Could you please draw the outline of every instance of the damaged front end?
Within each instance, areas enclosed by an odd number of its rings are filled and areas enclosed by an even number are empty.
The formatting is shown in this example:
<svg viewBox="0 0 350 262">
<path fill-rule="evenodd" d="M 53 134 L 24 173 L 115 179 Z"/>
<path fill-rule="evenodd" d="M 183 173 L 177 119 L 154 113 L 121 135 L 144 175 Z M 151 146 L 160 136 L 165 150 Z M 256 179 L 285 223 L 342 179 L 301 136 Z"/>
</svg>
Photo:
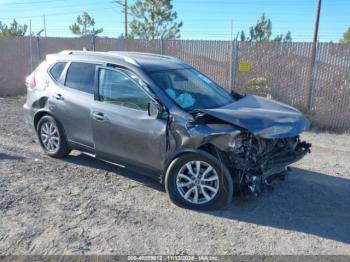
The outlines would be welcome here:
<svg viewBox="0 0 350 262">
<path fill-rule="evenodd" d="M 258 197 L 264 189 L 272 189 L 271 182 L 277 177 L 283 178 L 288 166 L 304 157 L 310 150 L 311 144 L 300 140 L 300 134 L 309 128 L 310 123 L 301 112 L 294 108 L 279 102 L 265 99 L 257 96 L 247 95 L 230 104 L 217 108 L 196 110 L 191 112 L 192 119 L 175 118 L 169 122 L 169 152 L 177 152 L 185 147 L 195 150 L 203 150 L 213 155 L 222 162 L 229 170 L 232 176 L 236 192 L 243 194 L 252 193 Z"/>
<path fill-rule="evenodd" d="M 225 165 L 230 169 L 234 179 L 234 183 L 238 185 L 239 192 L 245 192 L 247 189 L 256 195 L 260 195 L 264 188 L 272 189 L 270 185 L 273 179 L 277 177 L 282 177 L 289 165 L 299 160 L 307 154 L 310 150 L 311 144 L 300 140 L 299 135 L 309 128 L 310 123 L 301 112 L 294 108 L 279 102 L 252 95 L 246 95 L 235 102 L 219 108 L 207 109 L 200 110 L 194 117 L 199 126 L 211 126 L 213 130 L 216 130 L 215 125 L 229 125 L 235 131 L 231 131 L 229 138 L 225 135 L 215 137 L 211 142 L 215 147 L 220 148 L 220 153 L 225 162 Z"/>
<path fill-rule="evenodd" d="M 311 144 L 300 140 L 299 134 L 308 127 L 308 123 L 293 123 L 290 125 L 283 125 L 288 128 L 283 128 L 278 124 L 268 126 L 255 132 L 246 128 L 241 127 L 227 121 L 228 118 L 224 119 L 200 112 L 194 113 L 194 121 L 187 126 L 188 136 L 186 139 L 186 146 L 201 148 L 205 144 L 210 144 L 215 148 L 214 152 L 210 152 L 218 157 L 231 172 L 235 186 L 235 191 L 241 194 L 252 193 L 257 196 L 261 195 L 264 189 L 272 190 L 271 182 L 276 178 L 283 179 L 289 165 L 303 158 L 306 154 L 310 152 Z M 294 126 L 298 127 L 297 131 L 292 134 L 288 131 L 288 135 L 281 135 L 286 129 L 291 130 Z M 180 137 L 187 137 L 183 133 Z M 302 124 L 303 128 L 299 128 Z"/>
<path fill-rule="evenodd" d="M 236 181 L 239 191 L 245 193 L 247 189 L 256 195 L 260 195 L 265 188 L 271 189 L 271 183 L 275 178 L 283 176 L 289 165 L 299 160 L 310 152 L 311 144 L 304 142 L 306 141 L 300 141 L 299 135 L 291 138 L 267 139 L 257 137 L 247 132 L 244 132 L 236 136 L 228 150 L 222 152 L 226 160 L 226 163 L 233 174 L 238 174 Z"/>
<path fill-rule="evenodd" d="M 272 190 L 271 182 L 278 177 L 282 178 L 287 170 L 289 165 L 303 158 L 306 154 L 310 152 L 311 144 L 300 140 L 299 135 L 283 138 L 264 138 L 252 133 L 248 130 L 234 126 L 226 122 L 208 115 L 196 114 L 195 121 L 189 124 L 186 129 L 180 129 L 184 131 L 176 135 L 181 142 L 175 144 L 182 144 L 181 147 L 190 147 L 205 150 L 217 157 L 229 170 L 232 176 L 235 187 L 235 192 L 244 195 L 252 193 L 257 196 L 261 195 L 264 189 Z M 180 131 L 179 127 L 174 130 Z"/>
</svg>

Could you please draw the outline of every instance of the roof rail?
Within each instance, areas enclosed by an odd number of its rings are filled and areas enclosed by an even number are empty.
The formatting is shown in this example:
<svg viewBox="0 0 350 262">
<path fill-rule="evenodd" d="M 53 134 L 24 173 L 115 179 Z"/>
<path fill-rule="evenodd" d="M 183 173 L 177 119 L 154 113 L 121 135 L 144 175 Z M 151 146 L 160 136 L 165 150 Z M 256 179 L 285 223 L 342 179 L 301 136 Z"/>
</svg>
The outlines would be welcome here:
<svg viewBox="0 0 350 262">
<path fill-rule="evenodd" d="M 73 50 L 62 50 L 64 51 L 60 51 L 59 54 L 66 55 L 72 54 L 73 52 Z"/>
<path fill-rule="evenodd" d="M 140 55 L 151 56 L 155 57 L 164 58 L 175 61 L 183 62 L 182 60 L 176 57 L 169 56 L 160 54 L 145 52 L 134 52 L 130 51 L 132 52 L 128 52 L 126 53 Z"/>
<path fill-rule="evenodd" d="M 83 49 L 85 50 L 63 50 L 59 52 L 59 54 L 66 55 L 70 55 L 76 53 L 80 54 L 81 53 L 85 53 L 90 51 Z"/>
<path fill-rule="evenodd" d="M 117 51 L 109 51 L 106 53 L 112 54 L 118 56 L 123 59 L 127 62 L 133 64 L 137 66 L 141 66 L 140 65 L 134 58 L 129 57 L 125 55 L 122 54 L 127 54 L 131 52 Z"/>
</svg>

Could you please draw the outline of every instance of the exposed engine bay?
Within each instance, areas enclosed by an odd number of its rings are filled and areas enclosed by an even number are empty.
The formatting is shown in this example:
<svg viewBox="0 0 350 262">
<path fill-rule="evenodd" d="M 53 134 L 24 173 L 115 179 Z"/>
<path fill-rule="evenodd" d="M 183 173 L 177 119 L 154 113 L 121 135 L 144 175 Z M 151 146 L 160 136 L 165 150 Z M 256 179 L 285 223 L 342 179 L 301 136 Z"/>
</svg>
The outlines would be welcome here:
<svg viewBox="0 0 350 262">
<path fill-rule="evenodd" d="M 275 178 L 279 177 L 282 179 L 288 169 L 288 165 L 297 161 L 307 154 L 310 150 L 311 144 L 304 142 L 306 141 L 301 142 L 299 136 L 281 139 L 266 139 L 257 137 L 247 132 L 245 132 L 238 135 L 230 146 L 230 150 L 222 153 L 226 156 L 226 163 L 231 171 L 238 174 L 238 182 L 239 190 L 244 193 L 247 188 L 257 196 L 261 194 L 264 189 L 272 189 L 271 183 Z"/>
</svg>

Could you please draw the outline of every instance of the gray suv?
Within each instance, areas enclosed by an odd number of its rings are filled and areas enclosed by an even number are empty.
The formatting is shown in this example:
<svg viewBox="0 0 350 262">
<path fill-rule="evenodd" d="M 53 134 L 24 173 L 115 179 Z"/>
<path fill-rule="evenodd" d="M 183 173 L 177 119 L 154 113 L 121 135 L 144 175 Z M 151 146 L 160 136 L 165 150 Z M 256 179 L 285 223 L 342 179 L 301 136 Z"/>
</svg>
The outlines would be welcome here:
<svg viewBox="0 0 350 262">
<path fill-rule="evenodd" d="M 175 58 L 153 54 L 122 52 L 63 51 L 57 54 L 50 54 L 26 80 L 27 90 L 27 100 L 24 106 L 26 117 L 36 131 L 41 145 L 46 154 L 53 157 L 65 157 L 73 148 L 124 168 L 131 168 L 140 173 L 156 177 L 163 183 L 172 201 L 179 206 L 196 209 L 218 209 L 227 206 L 232 200 L 234 193 L 260 195 L 264 189 L 271 189 L 271 181 L 277 177 L 282 178 L 289 165 L 300 159 L 310 151 L 310 144 L 300 141 L 299 134 L 309 127 L 309 121 L 296 109 L 284 104 L 253 95 L 241 95 L 235 92 L 229 93 L 194 68 Z"/>
</svg>

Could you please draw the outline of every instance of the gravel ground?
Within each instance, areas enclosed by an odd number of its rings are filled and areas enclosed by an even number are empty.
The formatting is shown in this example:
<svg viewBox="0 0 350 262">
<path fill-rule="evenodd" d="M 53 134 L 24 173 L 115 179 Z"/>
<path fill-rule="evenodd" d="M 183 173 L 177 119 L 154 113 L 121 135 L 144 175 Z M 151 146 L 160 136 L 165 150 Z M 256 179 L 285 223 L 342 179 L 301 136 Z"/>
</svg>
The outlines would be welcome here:
<svg viewBox="0 0 350 262">
<path fill-rule="evenodd" d="M 170 202 L 162 186 L 152 180 L 126 170 L 122 170 L 74 151 L 71 155 L 63 159 L 52 159 L 43 154 L 31 129 L 25 124 L 22 114 L 22 101 L 0 98 L 0 254 L 172 254 L 350 254 L 350 136 L 342 135 L 306 133 L 302 136 L 313 143 L 312 153 L 293 166 L 292 170 L 284 182 L 276 181 L 274 191 L 256 199 L 235 198 L 231 206 L 224 211 L 210 212 L 199 212 L 182 209 L 175 206 Z"/>
</svg>

